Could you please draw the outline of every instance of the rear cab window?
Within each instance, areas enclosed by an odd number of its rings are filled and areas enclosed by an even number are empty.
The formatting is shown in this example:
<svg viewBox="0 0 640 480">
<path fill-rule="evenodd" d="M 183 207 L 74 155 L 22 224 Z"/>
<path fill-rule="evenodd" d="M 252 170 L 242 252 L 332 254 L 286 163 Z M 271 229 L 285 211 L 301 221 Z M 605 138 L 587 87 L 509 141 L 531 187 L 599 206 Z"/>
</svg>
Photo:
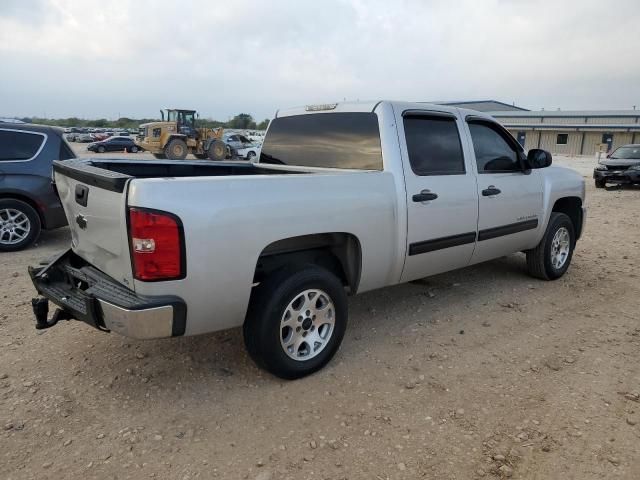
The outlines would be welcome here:
<svg viewBox="0 0 640 480">
<path fill-rule="evenodd" d="M 271 123 L 263 144 L 260 156 L 260 163 L 296 166 L 370 170 L 383 170 L 383 163 L 377 114 L 370 112 L 336 112 L 307 114 L 276 118 Z"/>
<path fill-rule="evenodd" d="M 5 161 L 27 161 L 35 158 L 43 146 L 46 139 L 46 135 L 42 133 L 8 129 L 0 129 L 0 162 Z"/>
</svg>

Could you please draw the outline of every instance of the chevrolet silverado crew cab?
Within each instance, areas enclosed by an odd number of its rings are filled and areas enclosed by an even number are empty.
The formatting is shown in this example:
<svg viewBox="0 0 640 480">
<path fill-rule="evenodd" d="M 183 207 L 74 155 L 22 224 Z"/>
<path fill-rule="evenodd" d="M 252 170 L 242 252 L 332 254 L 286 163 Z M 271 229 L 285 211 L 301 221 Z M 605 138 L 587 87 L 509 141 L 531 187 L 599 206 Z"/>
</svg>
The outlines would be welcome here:
<svg viewBox="0 0 640 480">
<path fill-rule="evenodd" d="M 526 154 L 515 139 L 492 118 L 479 112 L 438 105 L 381 101 L 320 105 L 281 110 L 270 124 L 257 162 L 157 161 L 90 159 L 55 162 L 55 180 L 71 229 L 71 248 L 42 266 L 29 268 L 32 280 L 41 297 L 32 300 L 38 328 L 47 328 L 60 319 L 79 319 L 97 328 L 141 339 L 193 335 L 242 326 L 246 347 L 257 364 L 283 378 L 297 378 L 318 370 L 335 355 L 347 327 L 347 296 L 464 267 L 517 252 L 525 252 L 528 271 L 535 277 L 551 281 L 566 273 L 585 220 L 585 181 L 573 170 L 550 166 L 551 154 L 535 148 Z M 48 320 L 48 300 L 60 307 Z"/>
</svg>

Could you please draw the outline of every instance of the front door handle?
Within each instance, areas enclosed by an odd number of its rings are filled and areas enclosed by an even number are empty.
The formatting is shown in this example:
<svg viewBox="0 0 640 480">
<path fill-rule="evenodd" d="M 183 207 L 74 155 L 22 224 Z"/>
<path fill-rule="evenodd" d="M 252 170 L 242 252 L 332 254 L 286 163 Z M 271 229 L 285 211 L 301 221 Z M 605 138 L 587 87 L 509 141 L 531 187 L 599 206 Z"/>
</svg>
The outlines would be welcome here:
<svg viewBox="0 0 640 480">
<path fill-rule="evenodd" d="M 414 202 L 422 202 L 434 200 L 438 198 L 438 195 L 427 190 L 423 190 L 422 192 L 418 194 L 414 194 L 412 198 Z"/>
<path fill-rule="evenodd" d="M 482 191 L 482 195 L 485 196 L 492 196 L 497 195 L 501 193 L 501 190 L 492 185 L 487 188 L 483 190 Z"/>
</svg>

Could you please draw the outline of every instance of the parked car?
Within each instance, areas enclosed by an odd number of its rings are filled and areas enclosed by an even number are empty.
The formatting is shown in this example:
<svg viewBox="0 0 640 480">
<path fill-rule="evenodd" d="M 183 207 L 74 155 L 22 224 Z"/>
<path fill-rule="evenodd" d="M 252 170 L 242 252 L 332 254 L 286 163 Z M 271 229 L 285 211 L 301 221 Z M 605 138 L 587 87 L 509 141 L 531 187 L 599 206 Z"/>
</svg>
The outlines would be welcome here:
<svg viewBox="0 0 640 480">
<path fill-rule="evenodd" d="M 94 152 L 101 153 L 113 151 L 126 151 L 131 153 L 135 153 L 139 151 L 139 148 L 131 137 L 115 136 L 101 141 L 95 142 L 88 145 L 87 149 Z"/>
<path fill-rule="evenodd" d="M 574 170 L 551 166 L 551 154 L 540 149 L 525 151 L 501 125 L 484 113 L 447 106 L 383 101 L 312 106 L 279 111 L 269 126 L 258 163 L 151 160 L 71 160 L 54 163 L 55 177 L 74 239 L 70 248 L 47 266 L 30 268 L 33 282 L 42 299 L 34 300 L 34 314 L 41 329 L 61 318 L 78 318 L 98 328 L 137 338 L 154 338 L 201 334 L 243 325 L 246 348 L 259 365 L 282 378 L 297 378 L 320 369 L 336 354 L 347 327 L 347 296 L 456 269 L 517 252 L 525 252 L 529 274 L 548 281 L 561 277 L 568 270 L 584 221 L 585 180 Z M 60 307 L 56 317 L 46 321 L 48 299 Z"/>
<path fill-rule="evenodd" d="M 640 184 L 640 144 L 629 144 L 617 148 L 604 159 L 600 161 L 594 170 L 593 175 L 596 188 L 605 188 L 607 183 L 619 184 Z"/>
<path fill-rule="evenodd" d="M 224 136 L 223 139 L 229 148 L 229 155 L 231 158 L 238 157 L 250 160 L 257 157 L 260 151 L 260 147 L 251 140 L 245 136 L 240 134 L 233 133 Z"/>
<path fill-rule="evenodd" d="M 38 239 L 41 229 L 54 229 L 67 224 L 62 206 L 52 184 L 52 163 L 56 158 L 61 160 L 75 158 L 74 153 L 64 139 L 62 129 L 41 125 L 0 123 L 0 252 L 14 251 L 28 247 Z"/>
<path fill-rule="evenodd" d="M 66 140 L 70 142 L 76 142 L 77 138 L 80 134 L 75 132 L 71 132 L 65 136 Z"/>
<path fill-rule="evenodd" d="M 89 133 L 80 133 L 82 134 L 78 134 L 75 138 L 75 141 L 79 143 L 89 143 L 95 141 L 94 137 Z"/>
</svg>

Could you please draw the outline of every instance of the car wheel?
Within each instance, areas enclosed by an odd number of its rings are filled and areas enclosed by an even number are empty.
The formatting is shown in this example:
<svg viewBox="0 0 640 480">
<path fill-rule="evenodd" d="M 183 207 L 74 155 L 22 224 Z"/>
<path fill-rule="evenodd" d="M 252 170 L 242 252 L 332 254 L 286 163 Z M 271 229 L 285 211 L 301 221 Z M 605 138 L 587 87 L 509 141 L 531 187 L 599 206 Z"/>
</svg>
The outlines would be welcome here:
<svg viewBox="0 0 640 480">
<path fill-rule="evenodd" d="M 252 160 L 256 155 L 257 154 L 253 151 L 249 151 L 247 154 L 247 160 Z"/>
<path fill-rule="evenodd" d="M 606 180 L 602 179 L 596 179 L 595 182 L 595 187 L 598 188 L 605 188 L 606 186 Z"/>
<path fill-rule="evenodd" d="M 27 247 L 38 239 L 41 229 L 41 223 L 39 215 L 33 207 L 23 201 L 11 199 L 0 199 L 0 250 L 5 252 L 21 250 Z"/>
<path fill-rule="evenodd" d="M 167 144 L 164 151 L 166 158 L 174 160 L 181 160 L 185 159 L 188 153 L 188 148 L 186 142 L 183 140 L 178 138 L 174 138 Z"/>
<path fill-rule="evenodd" d="M 104 153 L 105 151 L 105 147 L 103 146 L 98 146 L 97 148 L 97 152 L 100 153 Z"/>
<path fill-rule="evenodd" d="M 526 252 L 527 265 L 530 276 L 545 280 L 554 280 L 563 276 L 569 267 L 575 246 L 576 241 L 574 228 L 570 218 L 566 214 L 553 212 L 550 217 L 546 232 L 538 245 L 533 249 Z"/>
<path fill-rule="evenodd" d="M 219 140 L 214 140 L 210 145 L 207 151 L 208 157 L 211 160 L 217 161 L 221 161 L 225 159 L 227 151 L 227 147 L 225 143 Z"/>
<path fill-rule="evenodd" d="M 249 309 L 243 328 L 243 334 L 246 347 L 250 355 L 259 366 L 279 377 L 286 379 L 296 379 L 310 374 L 320 369 L 330 361 L 339 348 L 346 329 L 348 315 L 346 294 L 342 284 L 336 276 L 324 269 L 312 264 L 295 269 L 283 269 L 267 277 L 252 293 Z"/>
<path fill-rule="evenodd" d="M 134 146 L 131 147 L 130 150 L 131 153 L 137 153 L 138 151 L 138 147 L 134 145 Z"/>
</svg>

